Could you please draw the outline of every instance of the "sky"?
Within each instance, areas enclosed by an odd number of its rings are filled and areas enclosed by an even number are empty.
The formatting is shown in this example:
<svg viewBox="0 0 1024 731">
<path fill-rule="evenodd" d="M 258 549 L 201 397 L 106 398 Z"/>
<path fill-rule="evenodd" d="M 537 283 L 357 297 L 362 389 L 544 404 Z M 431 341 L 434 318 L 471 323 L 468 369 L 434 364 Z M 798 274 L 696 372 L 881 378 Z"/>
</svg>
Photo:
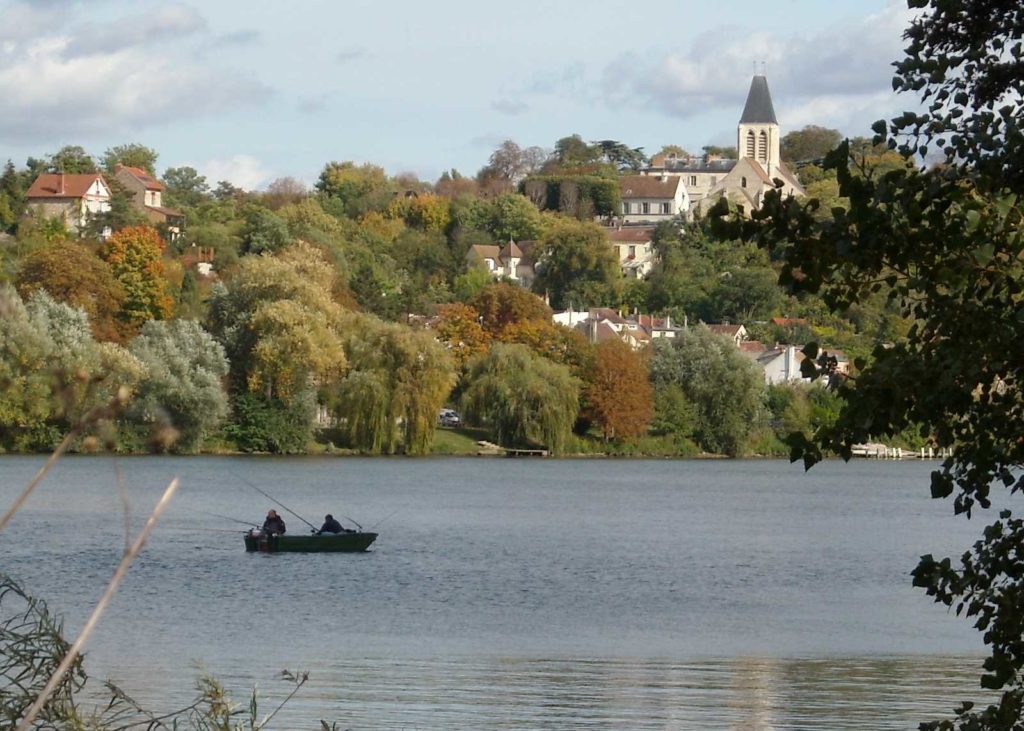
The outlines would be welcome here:
<svg viewBox="0 0 1024 731">
<path fill-rule="evenodd" d="M 707 144 L 735 144 L 736 127 L 754 68 L 764 69 L 783 134 L 811 123 L 867 136 L 871 122 L 915 105 L 891 92 L 892 62 L 901 56 L 902 34 L 910 19 L 905 0 L 732 0 L 651 0 L 634 5 L 608 0 L 516 0 L 510 3 L 463 0 L 425 2 L 365 0 L 207 0 L 203 2 L 78 0 L 0 0 L 0 161 L 44 156 L 73 143 L 98 156 L 114 145 L 138 142 L 159 152 L 158 170 L 190 164 L 212 182 L 225 180 L 255 190 L 282 176 L 313 183 L 329 160 L 371 162 L 394 174 L 412 172 L 431 182 L 449 168 L 473 176 L 503 140 L 550 148 L 558 138 L 578 133 L 586 140 L 616 139 L 652 154 L 668 143 L 696 152 Z"/>
</svg>

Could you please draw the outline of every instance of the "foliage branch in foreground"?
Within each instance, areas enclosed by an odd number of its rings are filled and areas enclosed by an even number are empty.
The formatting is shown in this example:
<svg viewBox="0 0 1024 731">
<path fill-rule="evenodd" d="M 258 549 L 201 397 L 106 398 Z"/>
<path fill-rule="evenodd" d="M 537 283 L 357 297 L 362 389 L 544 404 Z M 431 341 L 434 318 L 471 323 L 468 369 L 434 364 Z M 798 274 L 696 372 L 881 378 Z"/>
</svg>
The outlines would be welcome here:
<svg viewBox="0 0 1024 731">
<path fill-rule="evenodd" d="M 1024 6 L 1013 0 L 908 0 L 910 8 L 921 11 L 906 32 L 906 56 L 896 64 L 895 90 L 920 94 L 925 108 L 873 126 L 878 138 L 910 160 L 940 150 L 945 162 L 925 169 L 915 165 L 876 174 L 860 169 L 846 142 L 827 156 L 824 166 L 836 172 L 841 195 L 849 199 L 849 210 L 835 208 L 822 220 L 817 200 L 802 201 L 771 193 L 749 221 L 724 221 L 724 206 L 715 212 L 722 232 L 753 239 L 783 262 L 779 281 L 793 291 L 819 294 L 833 310 L 842 311 L 879 293 L 914 323 L 905 338 L 876 347 L 869 361 L 858 362 L 859 376 L 837 385 L 845 403 L 837 420 L 808 436 L 790 436 L 791 456 L 810 467 L 830 451 L 849 459 L 853 444 L 890 437 L 915 424 L 940 447 L 952 448 L 952 455 L 931 476 L 931 494 L 937 498 L 952 496 L 957 514 L 991 506 L 991 486 L 1000 482 L 1016 494 L 1024 488 L 1024 396 L 1024 360 L 1020 356 L 1024 333 L 1024 139 L 1022 129 Z M 1003 691 L 997 702 L 979 712 L 968 703 L 957 709 L 957 719 L 922 724 L 921 729 L 1024 729 L 1024 601 L 1024 576 L 1019 548 L 1024 531 L 1006 510 L 960 562 L 924 556 L 914 574 L 914 584 L 959 613 L 973 618 L 991 652 L 984 664 L 983 687 Z M 807 348 L 806 374 L 831 377 L 831 360 L 812 343 Z"/>
</svg>

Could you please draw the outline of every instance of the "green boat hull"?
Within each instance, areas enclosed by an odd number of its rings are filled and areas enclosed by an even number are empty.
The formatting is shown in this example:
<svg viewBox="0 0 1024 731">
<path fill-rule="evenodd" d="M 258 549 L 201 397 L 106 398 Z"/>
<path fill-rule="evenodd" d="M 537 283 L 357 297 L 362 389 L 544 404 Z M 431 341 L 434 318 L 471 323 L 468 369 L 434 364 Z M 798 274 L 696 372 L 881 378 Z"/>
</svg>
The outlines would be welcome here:
<svg viewBox="0 0 1024 731">
<path fill-rule="evenodd" d="M 307 535 L 279 535 L 263 536 L 250 533 L 244 534 L 245 547 L 247 552 L 265 552 L 269 553 L 288 552 L 362 552 L 367 550 L 377 537 L 378 533 L 366 532 L 352 532 L 339 534 Z"/>
</svg>

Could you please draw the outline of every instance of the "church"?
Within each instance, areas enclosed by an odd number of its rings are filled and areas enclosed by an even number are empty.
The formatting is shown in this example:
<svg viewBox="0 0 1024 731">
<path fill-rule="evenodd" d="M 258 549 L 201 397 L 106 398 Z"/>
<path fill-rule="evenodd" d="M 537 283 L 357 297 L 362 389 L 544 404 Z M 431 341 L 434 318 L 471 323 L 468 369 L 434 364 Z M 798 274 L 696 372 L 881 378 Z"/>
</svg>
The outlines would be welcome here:
<svg viewBox="0 0 1024 731">
<path fill-rule="evenodd" d="M 704 212 L 720 198 L 725 197 L 747 212 L 759 208 L 766 192 L 775 188 L 775 180 L 782 181 L 782 195 L 802 196 L 806 194 L 797 178 L 781 160 L 780 149 L 780 131 L 765 75 L 754 75 L 737 129 L 737 160 L 710 155 L 697 158 L 678 157 L 674 155 L 655 155 L 642 175 L 665 177 L 680 177 L 688 195 L 690 212 Z"/>
</svg>

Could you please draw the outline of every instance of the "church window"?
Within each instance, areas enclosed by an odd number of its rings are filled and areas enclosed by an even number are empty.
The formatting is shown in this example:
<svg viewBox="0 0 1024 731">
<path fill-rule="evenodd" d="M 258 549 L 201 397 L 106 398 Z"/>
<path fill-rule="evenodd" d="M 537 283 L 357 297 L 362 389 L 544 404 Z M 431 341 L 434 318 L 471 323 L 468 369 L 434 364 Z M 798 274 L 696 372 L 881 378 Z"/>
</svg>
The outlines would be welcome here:
<svg viewBox="0 0 1024 731">
<path fill-rule="evenodd" d="M 751 131 L 748 131 L 746 145 L 746 157 L 751 158 L 755 158 L 755 135 L 752 129 Z"/>
<path fill-rule="evenodd" d="M 741 180 L 741 187 L 746 188 L 747 186 L 747 181 L 746 177 L 742 177 Z"/>
<path fill-rule="evenodd" d="M 689 185 L 692 186 L 696 186 L 697 184 L 697 177 L 696 175 L 693 175 L 689 176 Z"/>
<path fill-rule="evenodd" d="M 768 159 L 767 144 L 767 134 L 763 129 L 760 133 L 758 141 L 758 160 L 767 164 Z"/>
</svg>

